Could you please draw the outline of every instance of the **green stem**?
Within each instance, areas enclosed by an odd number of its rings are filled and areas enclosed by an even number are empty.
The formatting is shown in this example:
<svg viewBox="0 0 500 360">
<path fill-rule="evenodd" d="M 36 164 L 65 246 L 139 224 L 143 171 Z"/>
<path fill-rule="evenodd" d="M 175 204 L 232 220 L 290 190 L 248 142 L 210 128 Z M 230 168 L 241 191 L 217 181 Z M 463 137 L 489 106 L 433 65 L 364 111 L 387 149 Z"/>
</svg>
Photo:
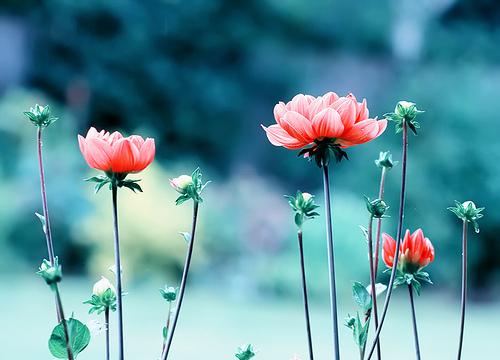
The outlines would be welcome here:
<svg viewBox="0 0 500 360">
<path fill-rule="evenodd" d="M 399 213 L 396 246 L 391 274 L 383 309 L 380 321 L 380 325 L 376 332 L 373 342 L 368 355 L 367 360 L 371 359 L 376 344 L 378 341 L 388 308 L 393 289 L 399 257 L 399 255 L 404 215 L 405 196 L 406 188 L 406 180 L 407 158 L 407 150 L 408 146 L 407 141 L 407 126 L 405 121 L 402 128 L 403 134 L 403 144 L 402 167 L 402 174 L 401 189 L 399 209 Z"/>
<path fill-rule="evenodd" d="M 66 346 L 68 358 L 68 360 L 73 360 L 74 358 L 72 349 L 70 341 L 69 334 L 66 321 L 64 317 L 64 311 L 63 313 L 62 303 L 57 283 L 55 283 L 53 287 L 55 293 L 55 297 L 56 297 L 58 313 L 60 314 L 62 318 L 61 323 L 62 321 L 66 342 Z"/>
<path fill-rule="evenodd" d="M 379 257 L 380 251 L 380 242 L 381 230 L 382 218 L 378 218 L 377 220 L 377 224 L 375 242 L 376 243 L 375 254 L 374 265 L 375 277 L 377 276 L 378 266 Z M 382 171 L 380 184 L 379 197 L 377 197 L 381 200 L 383 200 L 384 191 L 386 174 L 387 172 L 387 168 L 383 166 Z"/>
<path fill-rule="evenodd" d="M 44 232 L 45 234 L 49 260 L 52 266 L 55 264 L 55 258 L 52 241 L 49 215 L 47 201 L 44 171 L 42 156 L 42 142 L 41 138 L 42 130 L 40 125 L 37 129 L 37 150 L 39 170 L 41 191 L 43 214 L 45 222 Z M 57 297 L 56 300 L 56 310 L 58 322 L 61 322 L 61 315 L 59 311 L 59 307 L 57 305 Z"/>
<path fill-rule="evenodd" d="M 327 226 L 327 248 L 328 254 L 329 274 L 330 294 L 332 325 L 333 336 L 334 356 L 334 360 L 340 360 L 340 351 L 338 329 L 337 301 L 336 292 L 336 284 L 335 275 L 334 256 L 333 239 L 331 206 L 330 195 L 330 190 L 328 169 L 327 165 L 323 165 L 323 174 L 324 184 L 325 202 Z"/>
<path fill-rule="evenodd" d="M 169 303 L 168 314 L 165 328 L 167 329 L 167 335 L 169 328 L 171 319 L 171 315 L 172 301 L 169 301 Z M 165 350 L 166 344 L 166 339 L 164 338 L 163 342 L 162 357 Z"/>
<path fill-rule="evenodd" d="M 108 360 L 110 359 L 110 349 L 109 342 L 110 344 L 109 337 L 109 308 L 108 306 L 105 310 L 105 327 L 106 325 L 105 334 L 105 359 Z"/>
<path fill-rule="evenodd" d="M 124 351 L 123 328 L 123 316 L 122 293 L 122 277 L 121 268 L 120 247 L 118 227 L 117 202 L 117 186 L 114 182 L 112 185 L 113 219 L 114 239 L 115 258 L 115 262 L 116 270 L 115 268 L 116 282 L 117 304 L 117 316 L 118 338 L 118 360 L 124 360 Z"/>
<path fill-rule="evenodd" d="M 373 250 L 373 243 L 372 239 L 373 231 L 373 216 L 374 215 L 370 214 L 367 238 L 368 242 L 370 275 L 371 294 L 372 302 L 372 312 L 374 320 L 375 330 L 377 330 L 379 326 L 378 321 L 377 300 L 376 289 L 375 284 L 376 286 L 375 272 Z M 379 360 L 381 356 L 380 342 L 377 342 L 377 354 Z M 363 347 L 363 356 L 366 346 L 366 341 Z"/>
<path fill-rule="evenodd" d="M 178 296 L 177 305 L 173 319 L 172 318 L 171 328 L 169 331 L 166 345 L 165 350 L 162 356 L 162 360 L 166 360 L 168 356 L 172 341 L 175 330 L 181 307 L 185 289 L 189 269 L 194 245 L 195 234 L 197 218 L 198 208 L 199 203 L 193 199 L 194 204 L 193 217 L 192 227 L 190 240 L 187 253 L 179 292 Z"/>
<path fill-rule="evenodd" d="M 462 258 L 462 286 L 461 307 L 461 311 L 460 334 L 459 339 L 458 354 L 457 359 L 460 360 L 462 351 L 464 330 L 465 326 L 465 307 L 466 303 L 467 283 L 467 224 L 467 220 L 463 220 L 463 242 L 462 247 L 463 245 Z"/>
<path fill-rule="evenodd" d="M 302 280 L 302 287 L 304 307 L 307 334 L 309 350 L 309 354 L 310 360 L 314 360 L 313 353 L 312 337 L 311 330 L 309 312 L 308 302 L 308 298 L 306 284 L 305 264 L 304 259 L 303 244 L 302 231 L 299 229 L 298 233 L 299 255 L 300 261 Z"/>
<path fill-rule="evenodd" d="M 412 315 L 413 328 L 415 345 L 416 359 L 419 360 L 421 359 L 420 352 L 419 341 L 417 327 L 415 308 L 414 304 L 413 293 L 413 289 L 411 284 L 408 284 L 408 285 L 410 304 Z"/>
</svg>

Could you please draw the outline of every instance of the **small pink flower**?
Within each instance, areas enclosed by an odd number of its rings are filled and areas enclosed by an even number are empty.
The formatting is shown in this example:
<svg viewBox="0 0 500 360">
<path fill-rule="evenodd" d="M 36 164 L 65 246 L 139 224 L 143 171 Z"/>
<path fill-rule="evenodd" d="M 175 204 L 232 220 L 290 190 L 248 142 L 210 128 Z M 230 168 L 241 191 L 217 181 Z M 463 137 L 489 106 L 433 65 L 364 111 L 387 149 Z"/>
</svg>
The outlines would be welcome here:
<svg viewBox="0 0 500 360">
<path fill-rule="evenodd" d="M 115 173 L 135 173 L 144 170 L 153 160 L 155 153 L 155 144 L 154 139 L 148 137 L 145 141 L 141 136 L 133 135 L 125 138 L 118 132 L 110 133 L 103 130 L 99 132 L 92 126 L 85 137 L 78 135 L 79 147 L 88 165 L 92 168 L 107 172 L 111 171 Z"/>
<path fill-rule="evenodd" d="M 288 103 L 279 102 L 274 109 L 274 116 L 277 123 L 266 128 L 262 125 L 270 142 L 276 146 L 282 146 L 289 149 L 298 149 L 313 144 L 315 140 L 323 141 L 326 137 L 343 148 L 354 145 L 365 143 L 379 136 L 386 128 L 387 120 L 370 119 L 365 99 L 362 103 L 358 103 L 354 95 L 350 94 L 346 97 L 339 97 L 335 92 L 330 92 L 316 98 L 309 95 L 298 94 Z"/>
<path fill-rule="evenodd" d="M 299 356 L 297 354 L 290 360 L 301 360 Z"/>
<path fill-rule="evenodd" d="M 410 231 L 406 230 L 403 242 L 401 244 L 399 255 L 399 265 L 404 273 L 415 273 L 417 272 L 434 260 L 435 253 L 434 248 L 429 239 L 424 237 L 422 229 L 418 229 L 414 233 L 410 235 Z M 383 249 L 382 256 L 384 261 L 388 267 L 392 267 L 393 265 L 396 246 L 396 241 L 386 233 L 382 234 L 383 240 Z"/>
</svg>

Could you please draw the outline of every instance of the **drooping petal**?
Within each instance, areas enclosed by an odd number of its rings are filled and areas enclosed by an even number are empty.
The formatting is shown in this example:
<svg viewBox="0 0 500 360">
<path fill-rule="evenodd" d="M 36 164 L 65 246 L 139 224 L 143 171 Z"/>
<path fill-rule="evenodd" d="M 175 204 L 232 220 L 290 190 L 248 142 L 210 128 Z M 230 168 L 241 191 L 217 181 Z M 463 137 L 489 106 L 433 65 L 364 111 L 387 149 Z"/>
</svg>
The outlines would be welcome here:
<svg viewBox="0 0 500 360">
<path fill-rule="evenodd" d="M 313 128 L 315 132 L 315 138 L 322 138 L 326 137 L 331 138 L 337 138 L 343 133 L 344 129 L 340 116 L 337 111 L 331 108 L 326 108 L 320 112 L 313 118 L 312 122 Z"/>
<path fill-rule="evenodd" d="M 278 124 L 291 136 L 302 142 L 309 143 L 313 142 L 315 134 L 312 127 L 310 120 L 305 117 L 301 114 L 297 112 L 293 111 L 288 111 Z"/>
<path fill-rule="evenodd" d="M 341 137 L 344 141 L 349 142 L 353 144 L 361 144 L 372 140 L 381 134 L 385 128 L 387 124 L 387 120 L 382 120 L 378 121 L 374 119 L 368 119 L 355 124 L 342 134 Z"/>
<path fill-rule="evenodd" d="M 134 143 L 127 138 L 121 138 L 116 141 L 113 145 L 113 153 L 111 166 L 114 173 L 128 173 L 134 171 L 136 162 L 139 157 L 139 151 Z"/>
<path fill-rule="evenodd" d="M 272 125 L 267 128 L 261 125 L 266 132 L 266 134 L 270 142 L 275 146 L 282 146 L 289 149 L 298 149 L 308 145 L 308 143 L 302 142 L 292 137 L 284 130 L 278 125 Z"/>
</svg>

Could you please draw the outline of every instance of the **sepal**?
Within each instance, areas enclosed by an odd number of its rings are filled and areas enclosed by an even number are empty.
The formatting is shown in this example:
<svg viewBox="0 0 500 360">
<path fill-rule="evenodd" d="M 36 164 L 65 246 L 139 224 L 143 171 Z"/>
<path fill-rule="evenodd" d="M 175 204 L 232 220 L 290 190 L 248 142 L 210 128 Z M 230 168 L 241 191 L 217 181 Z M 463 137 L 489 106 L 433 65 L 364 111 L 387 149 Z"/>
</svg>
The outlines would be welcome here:
<svg viewBox="0 0 500 360">
<path fill-rule="evenodd" d="M 236 355 L 234 356 L 240 360 L 248 360 L 254 357 L 258 351 L 254 351 L 252 346 L 251 344 L 247 344 L 247 345 L 238 348 L 238 353 L 234 354 Z"/>
<path fill-rule="evenodd" d="M 27 116 L 31 122 L 41 130 L 45 129 L 47 127 L 58 119 L 50 116 L 50 109 L 49 105 L 44 107 L 37 104 L 32 108 L 28 111 L 23 111 L 23 114 Z"/>
</svg>

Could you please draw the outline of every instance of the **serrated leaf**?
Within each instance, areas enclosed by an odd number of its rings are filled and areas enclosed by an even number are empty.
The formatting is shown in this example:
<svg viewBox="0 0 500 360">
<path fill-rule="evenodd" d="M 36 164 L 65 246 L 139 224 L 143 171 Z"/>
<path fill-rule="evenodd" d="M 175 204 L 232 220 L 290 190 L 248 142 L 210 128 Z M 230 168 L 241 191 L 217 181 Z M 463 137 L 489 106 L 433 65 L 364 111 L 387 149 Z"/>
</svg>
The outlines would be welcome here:
<svg viewBox="0 0 500 360">
<path fill-rule="evenodd" d="M 82 351 L 86 348 L 90 341 L 91 337 L 88 327 L 79 321 L 73 318 L 69 318 L 66 322 L 68 330 L 69 341 L 75 358 Z M 67 359 L 66 335 L 65 337 L 63 322 L 62 322 L 55 326 L 48 342 L 49 350 L 54 357 L 61 359 Z"/>
</svg>

